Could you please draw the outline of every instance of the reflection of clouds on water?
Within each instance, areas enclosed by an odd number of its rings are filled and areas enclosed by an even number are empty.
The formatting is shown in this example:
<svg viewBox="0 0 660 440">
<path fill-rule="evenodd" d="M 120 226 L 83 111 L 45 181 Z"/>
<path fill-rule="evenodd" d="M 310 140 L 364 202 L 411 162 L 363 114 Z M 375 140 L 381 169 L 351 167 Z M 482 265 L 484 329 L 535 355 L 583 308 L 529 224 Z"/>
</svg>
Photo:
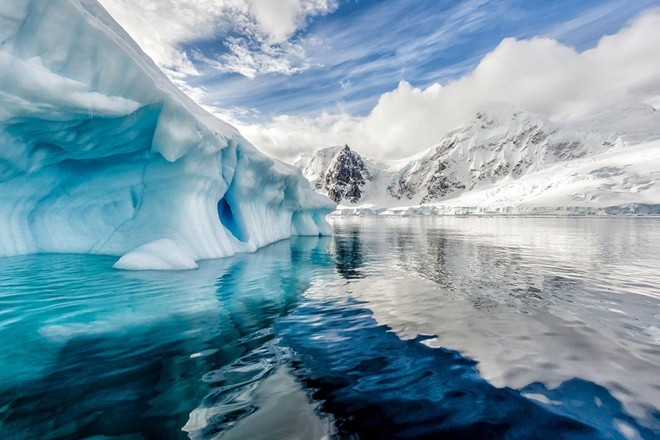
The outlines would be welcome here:
<svg viewBox="0 0 660 440">
<path fill-rule="evenodd" d="M 521 391 L 496 387 L 480 377 L 476 362 L 455 351 L 444 348 L 431 348 L 422 343 L 426 338 L 401 339 L 379 320 L 374 319 L 366 306 L 371 308 L 372 302 L 358 303 L 337 296 L 337 301 L 319 301 L 312 292 L 313 299 L 304 300 L 291 314 L 277 321 L 276 328 L 284 343 L 298 354 L 294 372 L 312 393 L 313 398 L 321 403 L 320 410 L 332 414 L 339 434 L 348 436 L 357 434 L 361 438 L 432 438 L 436 439 L 479 438 L 538 438 L 623 439 L 621 432 L 637 434 L 650 439 L 657 434 L 642 425 L 623 410 L 621 403 L 604 387 L 584 379 L 570 378 L 551 391 L 538 383 L 528 385 Z M 362 280 L 354 290 L 360 290 Z"/>
<path fill-rule="evenodd" d="M 653 247 L 660 237 L 660 222 L 652 219 L 454 219 L 357 219 L 334 220 L 339 232 L 348 225 L 363 228 L 366 279 L 355 281 L 352 287 L 355 299 L 366 301 L 378 322 L 391 326 L 400 337 L 412 338 L 419 334 L 438 335 L 429 345 L 455 349 L 478 361 L 481 374 L 495 385 L 519 388 L 536 381 L 555 387 L 575 376 L 605 385 L 634 414 L 652 424 L 660 424 L 652 414 L 660 403 L 660 389 L 655 385 L 660 356 L 656 334 L 660 289 L 660 273 L 651 270 L 639 276 L 644 267 L 659 262 Z M 634 231 L 629 247 L 621 236 Z M 410 232 L 410 223 L 419 224 L 418 233 Z M 639 233 L 639 229 L 646 231 L 646 238 Z"/>
</svg>

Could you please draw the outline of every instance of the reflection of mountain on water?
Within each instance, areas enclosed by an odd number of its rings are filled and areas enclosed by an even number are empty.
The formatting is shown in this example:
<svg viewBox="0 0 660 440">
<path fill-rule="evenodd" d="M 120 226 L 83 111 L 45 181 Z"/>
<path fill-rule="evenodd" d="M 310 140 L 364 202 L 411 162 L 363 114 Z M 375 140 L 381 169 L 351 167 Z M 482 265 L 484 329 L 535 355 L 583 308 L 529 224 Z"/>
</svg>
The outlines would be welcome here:
<svg viewBox="0 0 660 440">
<path fill-rule="evenodd" d="M 656 219 L 454 218 L 355 218 L 334 220 L 340 236 L 349 229 L 362 230 L 362 270 L 370 275 L 364 279 L 352 281 L 353 298 L 369 308 L 378 322 L 389 326 L 400 338 L 412 338 L 420 334 L 438 335 L 426 345 L 455 349 L 477 361 L 480 374 L 495 386 L 519 389 L 530 383 L 541 382 L 552 389 L 576 377 L 605 386 L 624 406 L 626 411 L 648 426 L 658 429 L 657 405 L 660 401 L 660 388 L 655 386 L 659 356 L 656 318 L 660 280 L 658 272 L 652 269 L 658 259 L 653 243 L 660 239 L 660 224 Z"/>
<path fill-rule="evenodd" d="M 349 279 L 363 278 L 364 276 L 360 269 L 364 263 L 362 247 L 362 241 L 359 229 L 353 228 L 343 232 L 343 234 L 333 237 L 333 246 L 332 250 L 334 254 L 337 270 L 342 277 Z"/>
</svg>

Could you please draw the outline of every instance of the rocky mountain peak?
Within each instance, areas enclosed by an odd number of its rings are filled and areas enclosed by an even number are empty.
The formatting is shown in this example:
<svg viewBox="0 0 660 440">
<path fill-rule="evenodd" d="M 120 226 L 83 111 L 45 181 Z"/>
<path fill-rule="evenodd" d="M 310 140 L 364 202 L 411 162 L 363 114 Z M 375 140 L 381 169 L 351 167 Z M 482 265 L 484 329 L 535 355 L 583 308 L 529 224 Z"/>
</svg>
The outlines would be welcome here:
<svg viewBox="0 0 660 440">
<path fill-rule="evenodd" d="M 351 203 L 357 203 L 362 196 L 364 184 L 373 178 L 367 167 L 359 154 L 351 150 L 346 143 L 342 148 L 339 149 L 333 158 L 325 175 L 324 184 L 328 197 L 339 204 L 343 199 Z"/>
</svg>

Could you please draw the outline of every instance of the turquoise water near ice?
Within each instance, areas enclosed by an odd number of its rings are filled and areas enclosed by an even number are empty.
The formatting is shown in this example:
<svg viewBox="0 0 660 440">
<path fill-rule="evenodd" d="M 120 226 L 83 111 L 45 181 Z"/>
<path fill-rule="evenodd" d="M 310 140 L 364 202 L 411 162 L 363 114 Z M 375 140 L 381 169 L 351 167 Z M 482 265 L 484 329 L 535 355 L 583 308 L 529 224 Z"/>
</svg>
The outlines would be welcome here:
<svg viewBox="0 0 660 440">
<path fill-rule="evenodd" d="M 112 270 L 113 257 L 82 255 L 37 255 L 0 259 L 0 437 L 5 439 L 134 438 L 252 439 L 383 438 L 639 438 L 660 439 L 660 255 L 660 218 L 480 218 L 334 219 L 334 237 L 299 237 L 277 243 L 254 253 L 201 263 L 199 270 L 183 272 L 127 272 Z"/>
</svg>

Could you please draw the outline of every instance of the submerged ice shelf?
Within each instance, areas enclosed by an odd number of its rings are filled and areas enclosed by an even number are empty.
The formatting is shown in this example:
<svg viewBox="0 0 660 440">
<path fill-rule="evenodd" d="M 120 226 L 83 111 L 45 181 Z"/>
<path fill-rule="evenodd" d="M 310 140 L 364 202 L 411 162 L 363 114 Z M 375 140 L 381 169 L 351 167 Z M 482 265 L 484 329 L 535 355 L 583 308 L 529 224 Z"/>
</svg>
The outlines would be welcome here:
<svg viewBox="0 0 660 440">
<path fill-rule="evenodd" d="M 263 155 L 229 125 L 208 114 L 175 87 L 95 0 L 22 1 L 0 3 L 0 197 L 0 256 L 44 252 L 64 252 L 124 255 L 115 266 L 126 269 L 182 269 L 196 267 L 196 261 L 247 252 L 292 235 L 313 235 L 330 233 L 324 216 L 335 208 L 333 202 L 313 192 L 299 170 Z"/>
</svg>

